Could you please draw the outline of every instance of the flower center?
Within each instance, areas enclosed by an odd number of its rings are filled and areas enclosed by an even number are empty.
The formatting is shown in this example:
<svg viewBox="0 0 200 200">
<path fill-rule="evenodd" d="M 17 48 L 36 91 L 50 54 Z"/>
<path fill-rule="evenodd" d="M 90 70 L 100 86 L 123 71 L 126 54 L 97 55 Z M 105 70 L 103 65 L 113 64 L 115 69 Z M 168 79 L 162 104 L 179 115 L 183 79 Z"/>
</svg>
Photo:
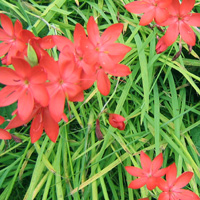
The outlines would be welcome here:
<svg viewBox="0 0 200 200">
<path fill-rule="evenodd" d="M 26 79 L 25 81 L 24 79 L 24 84 L 27 85 L 29 85 L 29 81 Z"/>
<path fill-rule="evenodd" d="M 59 84 L 61 85 L 65 82 L 62 80 L 63 79 L 59 80 Z"/>
<path fill-rule="evenodd" d="M 179 21 L 183 19 L 181 16 L 178 16 L 178 19 Z"/>
</svg>

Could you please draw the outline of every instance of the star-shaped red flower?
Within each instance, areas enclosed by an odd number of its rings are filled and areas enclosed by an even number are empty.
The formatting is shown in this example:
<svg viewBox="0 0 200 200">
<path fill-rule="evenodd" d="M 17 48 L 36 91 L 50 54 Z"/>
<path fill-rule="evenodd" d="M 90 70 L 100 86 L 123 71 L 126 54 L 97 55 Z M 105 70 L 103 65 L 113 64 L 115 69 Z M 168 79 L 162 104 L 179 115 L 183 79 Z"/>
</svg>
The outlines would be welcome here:
<svg viewBox="0 0 200 200">
<path fill-rule="evenodd" d="M 152 190 L 156 187 L 161 179 L 161 176 L 163 176 L 166 174 L 167 168 L 160 169 L 162 165 L 163 161 L 163 156 L 161 152 L 157 157 L 156 156 L 152 162 L 150 158 L 150 157 L 142 151 L 141 152 L 140 157 L 142 169 L 132 166 L 126 166 L 125 168 L 130 175 L 139 177 L 139 178 L 134 180 L 129 184 L 129 188 L 136 189 L 138 189 L 144 186 L 145 184 L 147 187 L 147 189 Z"/>
<path fill-rule="evenodd" d="M 169 16 L 169 14 L 167 8 L 170 5 L 171 1 L 172 0 L 143 0 L 139 1 L 135 1 L 125 5 L 125 7 L 129 12 L 137 14 L 144 13 L 140 21 L 140 25 L 144 26 L 147 25 L 154 20 L 158 24 L 165 21 Z"/>
<path fill-rule="evenodd" d="M 30 39 L 34 37 L 35 37 L 33 33 L 27 30 L 23 30 L 23 28 L 21 22 L 18 20 L 17 19 L 14 25 L 14 27 L 10 18 L 7 16 L 3 14 L 0 14 L 0 19 L 2 27 L 1 29 L 0 27 L 0 41 L 2 41 L 2 43 L 0 43 L 0 57 L 6 55 L 4 54 L 8 54 L 4 57 L 3 62 L 3 63 L 7 65 L 11 64 L 11 57 L 16 56 L 17 52 L 19 51 L 23 51 L 26 47 L 29 40 Z"/>
<path fill-rule="evenodd" d="M 189 45 L 194 46 L 196 42 L 196 37 L 194 32 L 190 26 L 200 26 L 200 13 L 191 13 L 192 8 L 194 7 L 195 1 L 196 0 L 183 0 L 181 4 L 178 0 L 173 0 L 168 10 L 169 10 L 170 16 L 166 21 L 160 24 L 162 26 L 169 26 L 164 36 L 165 44 L 168 46 L 172 45 L 176 40 L 179 34 L 181 39 Z"/>
<path fill-rule="evenodd" d="M 12 63 L 15 70 L 5 67 L 0 67 L 0 83 L 7 85 L 0 91 L 0 107 L 8 106 L 18 100 L 18 109 L 19 115 L 22 120 L 26 120 L 30 116 L 34 106 L 35 101 L 39 103 L 43 106 L 47 106 L 49 102 L 49 96 L 45 85 L 47 77 L 42 67 L 38 66 L 31 67 L 29 63 L 23 59 L 14 57 L 16 58 L 12 58 Z"/>
<path fill-rule="evenodd" d="M 176 179 L 177 173 L 177 169 L 175 164 L 174 162 L 171 166 L 170 165 L 166 174 L 166 181 L 161 178 L 161 179 L 158 183 L 158 187 L 163 191 L 159 196 L 158 200 L 174 200 L 178 199 L 185 200 L 198 200 L 200 199 L 194 192 L 184 189 L 180 189 L 183 187 L 187 185 L 191 179 L 193 175 L 193 173 L 191 172 L 185 172 L 182 174 L 177 178 Z"/>
</svg>

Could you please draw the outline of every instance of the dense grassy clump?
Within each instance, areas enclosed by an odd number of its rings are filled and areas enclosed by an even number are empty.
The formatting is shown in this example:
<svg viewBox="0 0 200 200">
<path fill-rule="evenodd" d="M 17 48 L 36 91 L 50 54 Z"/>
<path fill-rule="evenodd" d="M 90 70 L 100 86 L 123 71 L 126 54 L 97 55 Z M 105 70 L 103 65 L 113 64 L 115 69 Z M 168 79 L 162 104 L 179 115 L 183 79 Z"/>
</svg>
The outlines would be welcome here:
<svg viewBox="0 0 200 200">
<path fill-rule="evenodd" d="M 69 102 L 70 112 L 66 104 L 66 112 L 69 119 L 68 124 L 63 121 L 59 122 L 60 130 L 56 143 L 51 142 L 45 133 L 35 144 L 31 143 L 29 134 L 30 124 L 16 129 L 11 132 L 23 141 L 19 143 L 13 140 L 0 140 L 0 200 L 26 200 L 36 199 L 40 200 L 85 199 L 110 199 L 119 200 L 128 199 L 132 200 L 151 196 L 151 199 L 157 199 L 161 191 L 157 188 L 150 192 L 144 187 L 138 190 L 128 189 L 128 185 L 134 178 L 126 172 L 124 166 L 133 166 L 140 167 L 140 150 L 145 151 L 152 159 L 162 151 L 164 160 L 163 167 L 167 167 L 175 161 L 179 175 L 187 170 L 193 172 L 194 176 L 186 188 L 200 195 L 200 179 L 200 108 L 199 97 L 200 93 L 199 46 L 200 33 L 198 28 L 194 29 L 197 36 L 196 44 L 189 55 L 187 46 L 184 42 L 181 55 L 174 61 L 171 60 L 179 50 L 178 41 L 161 54 L 156 54 L 155 48 L 157 43 L 157 36 L 161 37 L 163 33 L 158 27 L 153 28 L 153 23 L 149 26 L 139 26 L 140 17 L 127 11 L 123 6 L 132 1 L 126 0 L 101 0 L 97 1 L 93 0 L 52 0 L 28 1 L 0 0 L 0 12 L 6 14 L 14 21 L 18 18 L 22 23 L 24 28 L 32 31 L 36 36 L 43 37 L 47 35 L 63 35 L 72 40 L 76 23 L 83 25 L 85 29 L 90 16 L 94 16 L 101 32 L 112 24 L 120 22 L 124 24 L 123 32 L 117 41 L 133 48 L 121 62 L 129 67 L 132 73 L 124 78 L 110 77 L 111 85 L 110 95 L 106 96 L 100 95 L 96 84 L 84 92 L 84 102 Z M 120 114 L 126 118 L 126 128 L 122 131 L 114 128 L 109 125 L 107 113 L 113 113 Z M 11 119 L 11 114 L 16 108 L 16 104 L 6 107 L 0 108 L 0 114 L 7 119 Z M 98 140 L 96 136 L 96 120 L 101 112 L 100 121 L 100 128 L 103 135 L 103 140 Z M 198 13 L 200 9 L 200 1 L 196 0 L 194 11 Z M 58 52 L 55 46 L 49 53 L 56 58 Z"/>
</svg>

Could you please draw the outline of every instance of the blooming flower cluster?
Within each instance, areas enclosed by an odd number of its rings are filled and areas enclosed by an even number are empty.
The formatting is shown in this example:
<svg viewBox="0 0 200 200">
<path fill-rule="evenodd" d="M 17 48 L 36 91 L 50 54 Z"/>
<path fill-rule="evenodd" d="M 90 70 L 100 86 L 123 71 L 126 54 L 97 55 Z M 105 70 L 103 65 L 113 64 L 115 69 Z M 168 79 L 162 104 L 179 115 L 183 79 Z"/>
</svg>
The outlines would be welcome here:
<svg viewBox="0 0 200 200">
<path fill-rule="evenodd" d="M 0 130 L 0 139 L 11 139 L 12 135 L 7 130 L 26 124 L 32 120 L 30 131 L 31 141 L 34 143 L 40 138 L 44 130 L 51 140 L 55 142 L 59 133 L 59 127 L 58 122 L 62 119 L 67 122 L 68 119 L 64 112 L 66 101 L 79 102 L 84 100 L 84 91 L 92 86 L 96 80 L 98 89 L 102 95 L 108 95 L 110 92 L 110 84 L 109 75 L 121 77 L 131 74 L 129 67 L 120 63 L 124 57 L 132 48 L 116 42 L 121 33 L 124 25 L 120 23 L 109 26 L 100 36 L 98 27 L 93 17 L 90 17 L 87 26 L 87 36 L 82 25 L 76 24 L 73 42 L 64 36 L 54 35 L 41 38 L 37 37 L 30 31 L 23 29 L 21 23 L 17 20 L 14 25 L 9 17 L 0 13 L 0 19 L 2 28 L 0 28 L 0 55 L 3 64 L 0 68 L 0 83 L 5 85 L 0 92 L 0 107 L 9 106 L 17 101 L 17 108 L 13 113 L 15 116 L 9 123 L 6 128 Z M 59 52 L 59 58 L 57 61 L 46 51 L 56 46 Z M 5 120 L 2 118 L 0 121 L 1 125 Z M 123 128 L 120 124 L 120 129 L 125 129 Z"/>
<path fill-rule="evenodd" d="M 162 192 L 159 196 L 158 200 L 190 200 L 188 199 L 198 200 L 200 199 L 195 193 L 188 190 L 182 188 L 186 186 L 192 178 L 193 174 L 192 172 L 185 172 L 182 174 L 177 178 L 177 171 L 176 164 L 174 163 L 169 166 L 170 167 L 160 169 L 163 163 L 163 156 L 161 152 L 152 162 L 150 158 L 150 157 L 142 151 L 141 152 L 140 157 L 142 169 L 137 167 L 131 166 L 126 166 L 125 168 L 127 172 L 133 176 L 139 177 L 140 178 L 134 180 L 129 184 L 129 188 L 136 189 L 138 189 L 146 185 L 146 186 L 148 190 L 152 190 L 158 187 Z M 162 177 L 163 176 L 166 175 L 166 180 L 160 177 Z M 143 198 L 146 199 L 150 199 L 148 198 Z"/>
<path fill-rule="evenodd" d="M 165 35 L 161 37 L 157 44 L 156 49 L 156 53 L 160 53 L 164 51 L 171 45 L 175 42 L 178 36 L 180 36 L 180 42 L 182 38 L 182 40 L 190 46 L 194 46 L 196 42 L 196 38 L 195 34 L 193 30 L 190 26 L 194 26 L 196 27 L 200 26 L 200 13 L 191 13 L 195 3 L 195 0 L 182 0 L 181 4 L 179 0 L 142 0 L 138 1 L 134 1 L 124 6 L 129 11 L 136 14 L 144 13 L 140 21 L 140 25 L 144 26 L 149 24 L 154 20 L 157 25 L 162 26 L 168 26 Z"/>
</svg>

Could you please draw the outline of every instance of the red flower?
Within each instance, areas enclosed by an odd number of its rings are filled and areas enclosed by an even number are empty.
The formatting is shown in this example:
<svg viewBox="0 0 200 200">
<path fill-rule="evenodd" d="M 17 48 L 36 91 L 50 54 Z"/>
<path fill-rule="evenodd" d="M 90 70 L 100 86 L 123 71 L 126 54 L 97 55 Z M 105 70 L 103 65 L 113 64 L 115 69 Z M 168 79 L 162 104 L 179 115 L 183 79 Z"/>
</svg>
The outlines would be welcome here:
<svg viewBox="0 0 200 200">
<path fill-rule="evenodd" d="M 101 36 L 100 36 L 99 32 L 98 27 L 93 17 L 90 17 L 87 26 L 88 38 L 81 42 L 83 42 L 86 50 L 85 57 L 86 62 L 90 64 L 93 63 L 93 64 L 97 64 L 103 68 L 108 70 L 111 69 L 124 58 L 124 57 L 131 49 L 131 48 L 123 44 L 117 43 L 114 42 L 117 40 L 121 33 L 123 28 L 123 24 L 119 23 L 118 24 L 114 24 L 109 27 L 103 32 Z"/>
<path fill-rule="evenodd" d="M 144 26 L 147 25 L 154 20 L 158 24 L 168 19 L 169 15 L 167 8 L 170 4 L 172 0 L 143 0 L 139 1 L 135 1 L 125 5 L 125 7 L 129 12 L 137 14 L 143 13 L 145 14 L 141 17 L 140 24 L 140 25 Z"/>
<path fill-rule="evenodd" d="M 46 88 L 44 84 L 46 81 L 47 76 L 42 67 L 39 66 L 31 67 L 28 62 L 20 58 L 12 58 L 12 63 L 15 69 L 15 70 L 10 69 L 12 68 L 2 67 L 0 69 L 0 83 L 7 85 L 0 91 L 0 105 L 1 107 L 10 105 L 11 104 L 18 100 L 18 109 L 19 115 L 23 121 L 27 119 L 32 112 L 34 105 L 35 100 L 43 106 L 47 106 L 49 102 L 49 96 Z"/>
<path fill-rule="evenodd" d="M 61 120 L 63 113 L 66 99 L 73 102 L 78 101 L 83 101 L 84 97 L 83 90 L 79 84 L 80 80 L 81 69 L 77 69 L 74 64 L 73 57 L 65 62 L 64 61 L 64 60 L 57 62 L 51 57 L 50 56 L 46 56 L 42 58 L 40 63 L 44 68 L 48 75 L 48 79 L 49 81 L 46 86 L 49 93 L 50 98 L 49 103 L 49 110 L 51 115 L 56 122 L 58 122 Z"/>
<path fill-rule="evenodd" d="M 8 65 L 11 64 L 11 57 L 16 56 L 17 52 L 19 51 L 23 51 L 26 47 L 26 43 L 27 43 L 29 39 L 34 37 L 34 34 L 27 30 L 23 30 L 22 25 L 19 20 L 16 20 L 14 27 L 11 20 L 8 16 L 7 16 L 3 14 L 0 14 L 0 19 L 3 29 L 0 28 L 0 41 L 2 41 L 4 42 L 0 43 L 0 57 L 8 53 L 5 58 L 4 56 L 3 62 Z"/>
<path fill-rule="evenodd" d="M 163 156 L 161 152 L 152 162 L 148 155 L 141 151 L 140 157 L 142 169 L 136 167 L 130 166 L 126 166 L 125 168 L 130 175 L 139 177 L 138 179 L 134 180 L 129 184 L 129 188 L 136 189 L 138 189 L 142 187 L 146 184 L 147 188 L 150 190 L 152 190 L 157 186 L 161 179 L 161 176 L 163 176 L 166 174 L 167 168 L 160 169 L 162 165 L 163 161 Z"/>
<path fill-rule="evenodd" d="M 87 63 L 91 65 L 95 65 L 95 74 L 97 82 L 97 86 L 100 92 L 105 96 L 109 94 L 110 90 L 110 81 L 107 74 L 110 74 L 116 76 L 128 76 L 131 72 L 129 68 L 126 65 L 118 64 L 131 49 L 131 48 L 123 44 L 115 43 L 115 42 L 121 33 L 124 25 L 120 23 L 112 25 L 105 30 L 100 37 L 98 27 L 93 17 L 90 17 L 87 26 L 88 38 L 80 42 L 85 48 L 84 58 Z"/>
<path fill-rule="evenodd" d="M 41 136 L 43 132 L 44 129 L 46 133 L 51 140 L 51 141 L 56 142 L 59 132 L 59 126 L 57 122 L 52 118 L 49 112 L 49 108 L 47 107 L 42 107 L 38 104 L 36 104 L 31 114 L 26 120 L 22 120 L 19 115 L 19 111 L 18 113 L 16 110 L 17 114 L 9 123 L 5 129 L 10 129 L 18 127 L 28 123 L 28 122 L 32 120 L 30 131 L 31 142 L 33 143 L 37 141 Z"/>
<path fill-rule="evenodd" d="M 161 178 L 161 179 L 158 183 L 158 187 L 163 191 L 159 196 L 158 200 L 169 200 L 176 199 L 187 200 L 191 199 L 194 200 L 198 200 L 200 199 L 195 193 L 185 189 L 180 189 L 183 187 L 187 185 L 191 179 L 193 175 L 193 173 L 191 172 L 185 172 L 177 178 L 176 179 L 177 173 L 177 169 L 175 164 L 174 162 L 171 166 L 170 165 L 166 174 L 166 181 Z"/>
<path fill-rule="evenodd" d="M 124 130 L 125 128 L 125 122 L 124 124 L 125 118 L 120 115 L 116 114 L 109 114 L 109 121 L 110 125 L 114 127 L 114 128 L 118 128 L 120 130 Z"/>
<path fill-rule="evenodd" d="M 190 26 L 200 26 L 200 13 L 191 13 L 192 8 L 194 7 L 195 1 L 196 0 L 183 0 L 181 4 L 179 0 L 173 0 L 168 10 L 169 10 L 170 15 L 169 19 L 162 23 L 160 24 L 163 26 L 169 26 L 164 37 L 166 45 L 169 46 L 173 44 L 176 40 L 179 34 L 180 34 L 181 39 L 189 45 L 194 46 L 196 41 L 195 33 L 194 32 Z"/>
<path fill-rule="evenodd" d="M 66 61 L 66 58 L 70 58 L 71 60 L 71 54 L 75 55 L 74 56 L 75 61 L 78 68 L 82 68 L 84 72 L 85 73 L 91 75 L 95 70 L 94 65 L 90 65 L 85 62 L 84 55 L 84 49 L 82 45 L 81 44 L 81 40 L 85 40 L 86 38 L 85 30 L 84 29 L 80 24 L 76 24 L 74 32 L 74 43 L 73 43 L 67 38 L 63 36 L 57 36 L 59 35 L 53 36 L 53 38 L 57 47 L 61 53 L 61 60 L 63 56 L 64 57 Z"/>
<path fill-rule="evenodd" d="M 11 134 L 7 131 L 4 129 L 0 128 L 0 139 L 7 140 L 12 138 Z M 0 125 L 4 123 L 5 121 L 4 117 L 0 116 Z"/>
<path fill-rule="evenodd" d="M 127 52 L 131 50 L 131 48 L 125 45 L 121 44 L 115 42 L 121 33 L 123 28 L 123 24 L 118 23 L 113 25 L 106 29 L 100 37 L 98 27 L 93 17 L 90 17 L 87 26 L 88 37 L 86 36 L 84 28 L 80 24 L 76 24 L 74 35 L 74 43 L 65 37 L 61 36 L 54 36 L 54 40 L 56 45 L 61 53 L 59 58 L 61 63 L 67 60 L 69 61 L 74 57 L 75 66 L 82 69 L 81 74 L 81 79 L 80 84 L 83 89 L 88 89 L 97 79 L 97 86 L 102 95 L 108 95 L 110 91 L 110 81 L 107 75 L 108 74 L 115 76 L 126 76 L 131 73 L 130 69 L 125 65 L 117 64 L 123 59 Z"/>
<path fill-rule="evenodd" d="M 74 61 L 77 68 L 81 68 L 82 70 L 81 76 L 81 80 L 80 82 L 81 86 L 84 90 L 90 88 L 96 79 L 95 78 L 95 74 L 96 70 L 94 64 L 89 64 L 85 61 L 85 57 L 84 55 L 85 51 L 84 47 L 81 42 L 85 40 L 86 38 L 85 30 L 84 29 L 80 24 L 76 24 L 76 26 L 74 32 L 74 43 L 73 43 L 67 38 L 63 36 L 53 36 L 53 38 L 58 49 L 60 51 L 59 62 L 66 62 L 66 60 L 71 60 L 73 56 L 74 57 Z"/>
</svg>

